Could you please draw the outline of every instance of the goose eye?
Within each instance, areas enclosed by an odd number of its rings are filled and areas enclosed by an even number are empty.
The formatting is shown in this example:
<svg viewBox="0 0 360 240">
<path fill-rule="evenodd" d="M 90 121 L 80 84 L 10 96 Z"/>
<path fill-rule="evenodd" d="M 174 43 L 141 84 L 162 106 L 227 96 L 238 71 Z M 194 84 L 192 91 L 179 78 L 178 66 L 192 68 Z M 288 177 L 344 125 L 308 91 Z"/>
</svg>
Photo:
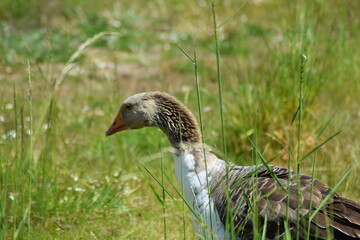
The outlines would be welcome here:
<svg viewBox="0 0 360 240">
<path fill-rule="evenodd" d="M 127 106 L 126 104 L 126 110 L 129 110 L 127 111 L 131 110 L 132 106 L 133 105 L 128 104 Z"/>
</svg>

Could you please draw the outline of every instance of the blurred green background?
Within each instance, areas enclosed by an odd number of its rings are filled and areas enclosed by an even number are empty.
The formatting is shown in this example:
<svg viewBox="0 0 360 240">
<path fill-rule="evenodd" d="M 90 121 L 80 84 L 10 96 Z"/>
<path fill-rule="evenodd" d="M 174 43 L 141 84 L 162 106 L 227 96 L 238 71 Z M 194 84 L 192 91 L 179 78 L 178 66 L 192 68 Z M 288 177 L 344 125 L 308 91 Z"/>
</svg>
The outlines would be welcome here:
<svg viewBox="0 0 360 240">
<path fill-rule="evenodd" d="M 158 129 L 146 129 L 126 132 L 107 138 L 103 134 L 114 118 L 122 101 L 132 94 L 145 91 L 167 91 L 183 102 L 198 116 L 197 101 L 193 65 L 176 45 L 188 52 L 192 57 L 195 50 L 198 61 L 205 141 L 223 158 L 214 36 L 210 1 L 186 0 L 121 1 L 109 0 L 0 0 L 0 239 L 162 239 L 179 239 L 184 237 L 181 199 L 168 181 L 164 183 L 177 202 L 167 197 L 165 203 L 166 229 L 163 224 L 163 208 L 146 182 L 153 185 L 158 195 L 163 192 L 141 166 L 140 160 L 157 178 L 161 180 L 160 155 L 171 178 L 175 181 L 168 141 Z M 249 165 L 254 162 L 254 151 L 241 128 L 256 141 L 258 148 L 271 163 L 282 166 L 293 166 L 297 157 L 298 121 L 291 122 L 299 104 L 299 86 L 301 74 L 301 53 L 308 58 L 303 70 L 304 96 L 300 143 L 300 156 L 304 155 L 341 130 L 339 134 L 301 163 L 301 171 L 311 175 L 312 163 L 316 160 L 315 176 L 332 187 L 352 165 L 353 171 L 337 191 L 344 196 L 358 201 L 360 197 L 359 181 L 360 89 L 360 2 L 351 0 L 316 0 L 312 1 L 258 0 L 248 1 L 224 0 L 214 2 L 219 27 L 219 36 L 228 160 L 240 164 Z M 73 61 L 67 62 L 80 45 L 103 31 L 117 33 L 103 36 L 90 45 Z M 194 237 L 188 210 L 185 215 L 185 233 L 188 240 Z M 53 96 L 55 81 L 63 80 Z"/>
</svg>

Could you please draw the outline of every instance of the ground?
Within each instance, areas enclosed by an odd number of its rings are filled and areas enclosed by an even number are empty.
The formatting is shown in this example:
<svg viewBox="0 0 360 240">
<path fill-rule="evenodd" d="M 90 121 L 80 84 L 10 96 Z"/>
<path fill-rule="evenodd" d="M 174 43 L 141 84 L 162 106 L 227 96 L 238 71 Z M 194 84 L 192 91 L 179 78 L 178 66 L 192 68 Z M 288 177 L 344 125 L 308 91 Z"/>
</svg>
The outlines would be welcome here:
<svg viewBox="0 0 360 240">
<path fill-rule="evenodd" d="M 250 165 L 259 160 L 248 138 L 254 141 L 258 149 L 270 163 L 295 169 L 297 160 L 313 150 L 318 149 L 301 162 L 301 172 L 311 174 L 315 162 L 315 177 L 334 187 L 349 168 L 354 169 L 336 191 L 353 200 L 360 200 L 360 191 L 357 184 L 360 180 L 359 150 L 360 86 L 359 17 L 360 4 L 356 1 L 325 0 L 313 1 L 214 1 L 219 36 L 221 77 L 227 155 L 224 154 L 218 91 L 218 78 L 211 1 L 160 1 L 83 1 L 79 0 L 51 1 L 2 0 L 0 4 L 0 148 L 0 238 L 38 239 L 161 239 L 192 238 L 193 234 L 189 213 L 177 192 L 172 160 L 167 140 L 158 129 L 148 129 L 126 132 L 106 138 L 104 133 L 114 118 L 122 101 L 132 94 L 145 91 L 165 91 L 174 95 L 188 106 L 199 121 L 199 115 L 193 63 L 183 54 L 179 47 L 193 57 L 196 50 L 205 141 L 219 156 L 237 164 Z M 154 179 L 162 180 L 162 166 L 169 177 L 163 180 L 166 188 L 173 197 L 163 197 L 163 192 Z M 95 41 L 70 61 L 71 56 L 90 38 Z M 300 128 L 298 110 L 300 93 L 303 97 Z M 54 92 L 54 82 L 60 79 L 64 80 Z M 111 32 L 97 39 L 99 32 Z M 320 149 L 316 147 L 328 140 Z M 63 70 L 68 66 L 73 67 L 68 71 Z"/>
</svg>

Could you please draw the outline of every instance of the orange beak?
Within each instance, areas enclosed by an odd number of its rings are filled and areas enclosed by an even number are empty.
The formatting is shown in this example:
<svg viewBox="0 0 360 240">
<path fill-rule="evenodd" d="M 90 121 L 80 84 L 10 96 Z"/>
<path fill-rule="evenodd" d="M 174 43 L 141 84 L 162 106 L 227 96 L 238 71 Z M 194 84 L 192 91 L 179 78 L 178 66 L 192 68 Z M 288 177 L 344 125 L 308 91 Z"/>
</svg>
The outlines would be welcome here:
<svg viewBox="0 0 360 240">
<path fill-rule="evenodd" d="M 121 113 L 118 113 L 115 119 L 112 124 L 106 132 L 106 136 L 109 136 L 121 131 L 128 129 L 128 126 L 124 123 L 120 114 Z"/>
</svg>

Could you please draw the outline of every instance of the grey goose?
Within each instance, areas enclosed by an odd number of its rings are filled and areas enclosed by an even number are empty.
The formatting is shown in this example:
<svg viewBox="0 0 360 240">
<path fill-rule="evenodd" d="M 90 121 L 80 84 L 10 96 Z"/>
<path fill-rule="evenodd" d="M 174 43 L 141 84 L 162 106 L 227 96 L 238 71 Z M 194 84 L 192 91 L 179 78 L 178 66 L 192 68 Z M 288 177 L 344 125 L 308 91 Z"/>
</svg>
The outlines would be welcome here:
<svg viewBox="0 0 360 240">
<path fill-rule="evenodd" d="M 192 208 L 193 221 L 195 230 L 200 239 L 253 239 L 254 224 L 265 228 L 266 239 L 283 239 L 285 234 L 290 234 L 291 238 L 308 239 L 360 239 L 360 204 L 342 197 L 334 192 L 327 201 L 313 218 L 309 220 L 310 214 L 314 212 L 331 190 L 329 186 L 319 180 L 303 174 L 298 176 L 292 171 L 288 169 L 271 165 L 267 168 L 263 166 L 244 166 L 228 165 L 203 146 L 201 139 L 201 134 L 196 120 L 189 110 L 179 101 L 174 97 L 166 93 L 158 92 L 145 92 L 131 96 L 123 102 L 113 123 L 106 132 L 107 136 L 121 131 L 146 127 L 158 127 L 164 132 L 174 150 L 175 172 L 180 185 L 184 191 L 185 199 Z"/>
</svg>

